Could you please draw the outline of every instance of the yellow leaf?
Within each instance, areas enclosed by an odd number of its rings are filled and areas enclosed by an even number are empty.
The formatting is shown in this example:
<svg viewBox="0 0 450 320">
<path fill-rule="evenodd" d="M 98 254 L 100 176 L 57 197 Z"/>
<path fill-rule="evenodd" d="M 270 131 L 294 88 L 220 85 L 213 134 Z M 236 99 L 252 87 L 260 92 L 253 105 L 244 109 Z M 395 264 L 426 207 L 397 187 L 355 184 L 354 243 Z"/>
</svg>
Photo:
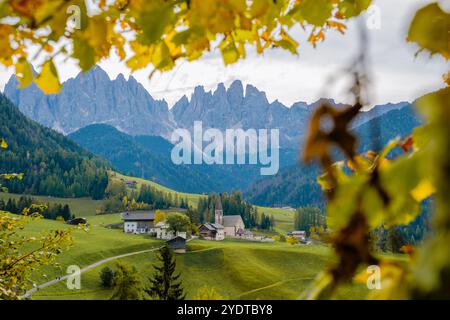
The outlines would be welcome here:
<svg viewBox="0 0 450 320">
<path fill-rule="evenodd" d="M 0 141 L 0 147 L 4 149 L 6 149 L 8 146 L 5 140 L 2 138 Z"/>
<path fill-rule="evenodd" d="M 47 60 L 49 61 L 45 62 L 41 70 L 41 72 L 34 81 L 39 88 L 46 94 L 55 94 L 59 92 L 61 88 L 61 84 L 60 84 L 56 68 L 52 60 Z"/>
<path fill-rule="evenodd" d="M 427 179 L 423 179 L 411 192 L 412 197 L 418 202 L 420 202 L 425 199 L 432 195 L 436 190 L 435 189 L 431 182 Z"/>
<path fill-rule="evenodd" d="M 239 59 L 239 52 L 236 47 L 234 42 L 231 42 L 223 48 L 221 49 L 223 60 L 225 64 L 226 65 L 234 63 Z"/>
<path fill-rule="evenodd" d="M 32 67 L 31 66 L 28 61 L 24 58 L 20 58 L 16 64 L 15 66 L 15 70 L 17 78 L 19 82 L 18 88 L 22 88 L 26 87 L 32 83 L 33 79 Z"/>
</svg>

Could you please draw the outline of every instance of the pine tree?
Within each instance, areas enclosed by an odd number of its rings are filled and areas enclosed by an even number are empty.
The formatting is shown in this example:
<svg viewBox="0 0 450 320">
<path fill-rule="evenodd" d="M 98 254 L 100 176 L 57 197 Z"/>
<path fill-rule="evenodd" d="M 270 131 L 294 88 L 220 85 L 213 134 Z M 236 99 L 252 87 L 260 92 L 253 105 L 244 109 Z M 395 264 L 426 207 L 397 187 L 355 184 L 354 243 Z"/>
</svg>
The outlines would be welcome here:
<svg viewBox="0 0 450 320">
<path fill-rule="evenodd" d="M 185 295 L 182 286 L 181 281 L 178 281 L 180 277 L 180 274 L 175 275 L 176 262 L 173 256 L 172 250 L 169 247 L 165 246 L 160 249 L 157 259 L 162 263 L 162 266 L 154 266 L 155 272 L 153 278 L 150 278 L 150 287 L 144 291 L 151 297 L 161 300 L 185 300 Z"/>
</svg>

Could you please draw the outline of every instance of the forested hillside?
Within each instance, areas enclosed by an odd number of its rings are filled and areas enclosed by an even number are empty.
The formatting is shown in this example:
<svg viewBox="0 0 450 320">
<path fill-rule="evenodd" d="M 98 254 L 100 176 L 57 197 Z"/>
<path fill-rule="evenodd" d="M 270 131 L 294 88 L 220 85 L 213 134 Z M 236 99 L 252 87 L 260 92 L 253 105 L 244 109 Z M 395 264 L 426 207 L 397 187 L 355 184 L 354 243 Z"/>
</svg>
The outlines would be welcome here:
<svg viewBox="0 0 450 320">
<path fill-rule="evenodd" d="M 11 173 L 24 173 L 22 180 L 14 179 L 1 182 L 10 192 L 63 197 L 82 197 L 89 196 L 95 199 L 102 198 L 108 181 L 107 170 L 107 162 L 95 156 L 62 135 L 50 129 L 46 128 L 27 118 L 2 94 L 0 94 L 0 137 L 4 138 L 9 147 L 0 153 L 0 172 Z"/>
<path fill-rule="evenodd" d="M 237 189 L 243 190 L 251 183 L 260 179 L 260 171 L 261 165 L 252 165 L 248 164 L 238 165 L 210 165 L 206 164 L 190 165 L 175 165 L 171 159 L 171 153 L 173 146 L 170 142 L 158 136 L 132 136 L 118 130 L 111 126 L 103 124 L 94 124 L 80 129 L 69 135 L 69 138 L 90 151 L 110 161 L 113 167 L 122 173 L 151 180 L 170 188 L 183 192 L 196 193 L 222 192 Z M 280 167 L 295 163 L 298 153 L 295 149 L 280 149 Z"/>
</svg>

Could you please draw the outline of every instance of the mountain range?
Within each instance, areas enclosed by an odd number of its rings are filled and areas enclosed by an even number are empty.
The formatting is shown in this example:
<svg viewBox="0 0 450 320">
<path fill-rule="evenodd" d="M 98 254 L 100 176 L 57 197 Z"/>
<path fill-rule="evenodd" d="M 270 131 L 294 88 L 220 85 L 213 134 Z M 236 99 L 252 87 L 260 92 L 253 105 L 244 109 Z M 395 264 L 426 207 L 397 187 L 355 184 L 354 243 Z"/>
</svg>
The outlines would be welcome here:
<svg viewBox="0 0 450 320">
<path fill-rule="evenodd" d="M 246 190 L 245 195 L 256 204 L 267 205 L 291 205 L 320 204 L 322 200 L 315 178 L 319 172 L 314 165 L 306 167 L 297 164 L 308 122 L 313 112 L 324 100 L 310 104 L 298 102 L 289 107 L 278 101 L 269 102 L 265 93 L 250 85 L 243 86 L 242 81 L 236 80 L 227 88 L 220 83 L 214 91 L 207 91 L 201 86 L 196 87 L 190 98 L 183 96 L 170 110 L 166 101 L 154 99 L 131 75 L 128 80 L 122 75 L 113 80 L 98 66 L 86 73 L 82 73 L 64 83 L 59 94 L 45 95 L 34 84 L 22 89 L 17 88 L 18 81 L 13 75 L 5 87 L 4 93 L 25 115 L 41 124 L 64 134 L 81 146 L 93 153 L 108 160 L 114 168 L 122 172 L 149 179 L 180 191 L 201 193 L 226 191 L 235 189 Z M 280 129 L 280 172 L 276 175 L 262 179 L 259 172 L 260 165 L 174 165 L 169 156 L 173 146 L 169 141 L 174 128 L 185 128 L 192 131 L 194 121 L 202 121 L 203 128 L 217 128 L 223 130 L 233 128 L 252 129 Z M 408 102 L 375 106 L 367 112 L 361 112 L 351 125 L 361 139 L 360 150 L 367 150 L 377 141 L 381 144 L 398 135 L 408 134 L 419 122 Z M 373 138 L 372 130 L 375 118 L 378 123 L 382 123 L 380 134 Z M 325 101 L 338 107 L 346 106 L 331 100 Z"/>
<path fill-rule="evenodd" d="M 85 73 L 81 73 L 65 82 L 60 93 L 52 95 L 46 95 L 34 84 L 22 89 L 17 88 L 18 81 L 13 75 L 5 86 L 4 94 L 28 117 L 48 127 L 65 134 L 71 133 L 88 125 L 100 123 L 110 125 L 130 135 L 145 135 L 160 136 L 169 141 L 174 128 L 185 128 L 192 131 L 194 121 L 202 121 L 203 128 L 217 128 L 223 130 L 231 128 L 254 129 L 280 129 L 280 147 L 298 149 L 307 129 L 307 122 L 312 112 L 322 101 L 310 104 L 298 102 L 289 107 L 278 101 L 269 102 L 265 93 L 250 85 L 246 85 L 245 90 L 241 81 L 235 80 L 228 89 L 220 82 L 215 91 L 207 91 L 201 86 L 196 87 L 190 99 L 184 95 L 169 111 L 168 104 L 163 100 L 155 100 L 140 83 L 131 76 L 126 80 L 122 74 L 112 81 L 105 71 L 97 66 Z M 356 127 L 386 112 L 404 107 L 408 102 L 376 106 L 367 112 L 362 112 L 352 125 Z M 328 100 L 329 103 L 340 106 L 332 100 Z"/>
</svg>

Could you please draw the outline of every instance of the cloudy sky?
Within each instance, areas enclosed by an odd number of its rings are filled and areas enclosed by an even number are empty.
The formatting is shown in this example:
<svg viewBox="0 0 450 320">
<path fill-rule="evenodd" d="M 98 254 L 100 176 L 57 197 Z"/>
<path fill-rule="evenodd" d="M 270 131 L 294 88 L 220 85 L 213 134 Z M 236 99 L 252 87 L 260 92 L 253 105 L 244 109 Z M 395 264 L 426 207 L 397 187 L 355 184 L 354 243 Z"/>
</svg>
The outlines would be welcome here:
<svg viewBox="0 0 450 320">
<path fill-rule="evenodd" d="M 132 74 L 155 98 L 167 100 L 170 107 L 183 95 L 190 96 L 195 86 L 202 85 L 209 90 L 214 90 L 218 83 L 222 82 L 227 86 L 237 79 L 241 80 L 246 84 L 251 84 L 266 92 L 269 101 L 278 100 L 288 106 L 297 101 L 313 102 L 322 97 L 332 98 L 341 102 L 346 102 L 346 98 L 343 81 L 332 87 L 325 87 L 324 83 L 337 71 L 350 64 L 358 49 L 356 21 L 351 21 L 347 32 L 344 36 L 336 32 L 328 32 L 326 41 L 315 49 L 305 41 L 309 34 L 301 30 L 294 30 L 293 34 L 301 43 L 298 57 L 275 48 L 258 57 L 251 49 L 246 59 L 230 66 L 224 66 L 219 52 L 213 52 L 194 62 L 179 62 L 174 70 L 162 74 L 156 73 L 150 81 L 148 77 L 151 67 Z M 410 101 L 423 94 L 442 86 L 441 75 L 449 68 L 450 64 L 439 57 L 431 58 L 424 53 L 415 58 L 416 46 L 405 42 L 408 26 L 416 9 L 431 1 L 423 0 L 374 0 L 375 7 L 363 18 L 365 24 L 368 20 L 372 27 L 379 16 L 379 28 L 371 28 L 368 32 L 370 44 L 370 63 L 372 87 L 371 104 L 379 104 L 389 102 Z M 127 77 L 131 74 L 124 65 L 115 56 L 99 64 L 113 80 L 121 72 Z M 63 80 L 76 76 L 79 71 L 73 60 L 58 64 L 59 74 Z M 2 90 L 12 71 L 0 67 L 0 87 Z M 450 0 L 442 0 L 443 7 L 450 11 Z"/>
</svg>

